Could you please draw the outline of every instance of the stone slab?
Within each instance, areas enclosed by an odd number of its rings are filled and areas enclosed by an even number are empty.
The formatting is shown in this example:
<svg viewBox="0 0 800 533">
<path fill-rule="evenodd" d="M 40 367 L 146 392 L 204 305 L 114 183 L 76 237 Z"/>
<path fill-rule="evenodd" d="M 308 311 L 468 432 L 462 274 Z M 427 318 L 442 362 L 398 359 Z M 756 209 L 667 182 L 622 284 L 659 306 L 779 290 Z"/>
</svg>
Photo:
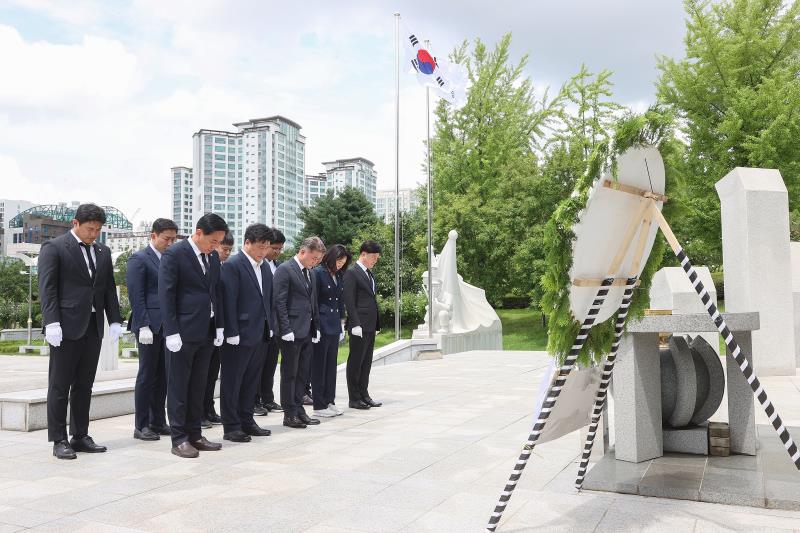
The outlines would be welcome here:
<svg viewBox="0 0 800 533">
<path fill-rule="evenodd" d="M 663 433 L 663 446 L 664 452 L 671 452 L 702 455 L 708 455 L 708 431 L 706 425 L 702 425 L 697 427 L 683 428 L 664 428 Z"/>
<path fill-rule="evenodd" d="M 632 320 L 627 324 L 626 331 L 632 333 L 671 332 L 675 331 L 694 332 L 714 332 L 718 329 L 706 312 L 701 314 L 665 315 L 644 316 L 636 320 Z M 721 313 L 731 332 L 759 330 L 760 324 L 758 312 L 740 312 L 738 313 Z"/>
<path fill-rule="evenodd" d="M 663 464 L 653 461 L 639 484 L 639 494 L 645 496 L 676 499 L 699 500 L 700 489 L 703 477 L 703 466 L 682 464 Z"/>
<path fill-rule="evenodd" d="M 793 303 L 794 323 L 795 355 L 795 364 L 800 369 L 800 242 L 790 242 L 791 267 Z"/>
</svg>

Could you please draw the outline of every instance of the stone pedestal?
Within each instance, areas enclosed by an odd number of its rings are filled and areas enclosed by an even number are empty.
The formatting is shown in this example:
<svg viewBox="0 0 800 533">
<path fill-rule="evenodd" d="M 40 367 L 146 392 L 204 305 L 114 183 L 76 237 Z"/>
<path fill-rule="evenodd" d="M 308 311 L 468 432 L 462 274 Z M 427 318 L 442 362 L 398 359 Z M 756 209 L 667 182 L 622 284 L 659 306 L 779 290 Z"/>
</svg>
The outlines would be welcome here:
<svg viewBox="0 0 800 533">
<path fill-rule="evenodd" d="M 682 268 L 678 267 L 664 267 L 654 274 L 649 293 L 650 309 L 665 309 L 672 310 L 673 314 L 705 313 L 705 307 Z M 709 269 L 704 266 L 694 266 L 695 270 L 715 305 L 717 304 L 717 293 Z M 700 334 L 719 355 L 717 333 L 703 333 Z M 688 332 L 673 332 L 677 335 L 682 335 Z"/>
<path fill-rule="evenodd" d="M 658 333 L 680 331 L 695 333 L 716 331 L 716 326 L 707 314 L 689 314 L 687 315 L 647 316 L 629 323 L 622 339 L 614 372 L 612 392 L 615 404 L 616 459 L 637 463 L 662 456 L 664 452 L 661 401 L 661 384 Z M 731 433 L 731 451 L 735 453 L 754 454 L 756 438 L 753 393 L 734 360 L 728 355 L 728 371 L 727 382 L 729 418 Z M 722 315 L 749 362 L 753 362 L 750 332 L 759 328 L 758 313 L 726 313 Z"/>
<path fill-rule="evenodd" d="M 795 375 L 795 339 L 792 333 L 794 326 L 789 243 L 788 193 L 778 170 L 739 167 L 733 170 L 715 185 L 721 201 L 721 212 L 726 310 L 730 312 L 756 311 L 760 314 L 761 329 L 753 334 L 753 350 L 756 355 L 761 375 Z"/>
</svg>

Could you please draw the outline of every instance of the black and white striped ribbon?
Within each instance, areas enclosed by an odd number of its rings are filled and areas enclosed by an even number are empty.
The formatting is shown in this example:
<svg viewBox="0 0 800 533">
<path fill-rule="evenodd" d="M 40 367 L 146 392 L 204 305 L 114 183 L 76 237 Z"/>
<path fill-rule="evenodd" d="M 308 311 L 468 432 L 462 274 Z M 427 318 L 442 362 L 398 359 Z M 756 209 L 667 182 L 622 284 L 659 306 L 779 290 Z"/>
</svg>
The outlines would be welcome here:
<svg viewBox="0 0 800 533">
<path fill-rule="evenodd" d="M 549 388 L 538 419 L 531 432 L 515 465 L 486 528 L 487 531 L 495 531 L 510 498 L 532 453 L 534 447 L 545 426 L 547 420 L 556 403 L 567 377 L 573 368 L 586 340 L 589 331 L 595 323 L 595 319 L 609 292 L 609 287 L 613 284 L 614 278 L 605 278 L 602 283 L 580 328 L 579 332 L 569 353 L 562 365 L 554 382 Z"/>
<path fill-rule="evenodd" d="M 606 402 L 607 394 L 624 328 L 637 278 L 633 277 L 627 279 L 622 301 L 619 308 L 615 325 L 615 337 L 610 352 L 605 361 L 601 381 L 595 399 L 590 426 L 587 435 L 575 485 L 577 489 L 581 488 L 586 472 L 603 408 Z"/>
<path fill-rule="evenodd" d="M 675 252 L 684 270 L 702 301 L 724 340 L 730 354 L 735 360 L 744 376 L 750 385 L 756 398 L 768 417 L 772 425 L 796 467 L 800 470 L 800 452 L 774 407 L 748 361 L 741 352 L 740 348 L 698 276 L 685 252 L 680 248 Z"/>
</svg>

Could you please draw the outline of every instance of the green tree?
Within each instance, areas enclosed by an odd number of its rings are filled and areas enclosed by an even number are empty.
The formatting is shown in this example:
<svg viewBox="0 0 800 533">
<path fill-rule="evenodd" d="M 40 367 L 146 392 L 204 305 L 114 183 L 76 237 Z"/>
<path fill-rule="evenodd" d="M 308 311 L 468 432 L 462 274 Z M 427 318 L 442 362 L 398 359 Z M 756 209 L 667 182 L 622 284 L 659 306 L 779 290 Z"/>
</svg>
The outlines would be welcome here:
<svg viewBox="0 0 800 533">
<path fill-rule="evenodd" d="M 712 3 L 708 0 L 687 0 L 684 5 L 687 13 L 685 59 L 659 58 L 660 78 L 657 83 L 659 100 L 673 108 L 682 120 L 683 132 L 688 144 L 682 171 L 683 178 L 676 200 L 686 207 L 686 214 L 674 221 L 676 235 L 696 264 L 706 264 L 713 269 L 722 263 L 719 201 L 714 188 L 715 183 L 736 166 L 778 168 L 788 188 L 793 220 L 798 220 L 800 209 L 800 117 L 800 82 L 797 77 L 800 70 L 800 2 L 787 4 L 780 0 L 728 0 Z"/>
<path fill-rule="evenodd" d="M 373 205 L 361 191 L 353 187 L 348 187 L 335 196 L 331 190 L 324 196 L 319 198 L 310 206 L 301 206 L 299 218 L 305 223 L 296 240 L 298 242 L 309 236 L 316 235 L 320 237 L 326 245 L 341 244 L 349 244 L 360 230 L 373 224 L 377 221 Z"/>
<path fill-rule="evenodd" d="M 22 260 L 14 258 L 1 258 L 0 263 L 0 327 L 11 327 L 15 325 L 26 326 L 28 313 L 29 276 L 20 272 L 27 272 L 28 268 Z M 37 317 L 40 313 L 38 299 L 38 275 L 33 275 L 32 282 L 33 307 L 32 311 L 35 324 L 37 321 Z"/>
<path fill-rule="evenodd" d="M 457 110 L 441 101 L 438 106 L 436 130 L 431 142 L 435 216 L 434 226 L 435 240 L 438 249 L 452 228 L 459 232 L 458 268 L 465 280 L 484 289 L 490 302 L 497 303 L 506 294 L 527 295 L 532 289 L 534 281 L 530 275 L 519 279 L 515 270 L 515 258 L 521 249 L 520 244 L 531 232 L 530 196 L 538 176 L 538 158 L 535 150 L 545 131 L 556 118 L 557 99 L 535 98 L 533 83 L 523 75 L 528 56 L 511 65 L 509 58 L 511 35 L 506 33 L 491 52 L 481 40 L 476 40 L 471 53 L 467 54 L 467 42 L 452 53 L 453 60 L 466 66 L 471 83 L 466 104 Z"/>
</svg>

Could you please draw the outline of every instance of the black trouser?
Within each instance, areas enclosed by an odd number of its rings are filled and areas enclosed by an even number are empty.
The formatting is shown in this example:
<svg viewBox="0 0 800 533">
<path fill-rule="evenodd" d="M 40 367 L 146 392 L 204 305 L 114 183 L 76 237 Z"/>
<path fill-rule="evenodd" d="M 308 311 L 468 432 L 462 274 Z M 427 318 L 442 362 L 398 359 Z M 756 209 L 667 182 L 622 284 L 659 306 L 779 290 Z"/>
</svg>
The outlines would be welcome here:
<svg viewBox="0 0 800 533">
<path fill-rule="evenodd" d="M 221 372 L 221 411 L 225 433 L 231 432 L 256 425 L 253 415 L 256 395 L 260 382 L 261 373 L 266 355 L 267 343 L 263 342 L 253 346 L 238 345 L 234 346 L 227 344 L 223 345 Z"/>
<path fill-rule="evenodd" d="M 204 415 L 203 410 L 203 401 L 210 360 L 214 348 L 212 338 L 210 335 L 208 340 L 203 342 L 183 342 L 182 348 L 177 352 L 167 352 L 168 393 L 167 398 L 167 409 L 172 437 L 173 447 L 185 441 L 195 442 L 201 438 L 201 420 Z"/>
<path fill-rule="evenodd" d="M 50 346 L 47 404 L 48 440 L 54 442 L 67 439 L 66 421 L 68 403 L 70 410 L 70 434 L 78 438 L 88 436 L 89 415 L 93 385 L 95 378 L 101 346 L 101 341 L 97 331 L 97 314 L 92 313 L 88 326 L 82 337 L 76 340 L 63 339 L 59 347 Z"/>
<path fill-rule="evenodd" d="M 260 391 L 257 398 L 264 404 L 274 402 L 275 399 L 273 390 L 275 373 L 277 368 L 279 349 L 278 338 L 275 334 L 267 344 L 266 356 L 261 376 Z"/>
<path fill-rule="evenodd" d="M 208 415 L 215 412 L 214 395 L 217 380 L 220 374 L 220 347 L 215 346 L 210 359 L 209 368 L 205 389 L 203 403 L 203 414 L 204 418 Z"/>
<path fill-rule="evenodd" d="M 355 401 L 362 400 L 369 397 L 368 388 L 373 355 L 375 336 L 375 332 L 363 332 L 363 338 L 350 334 L 349 341 L 349 354 L 347 362 L 346 371 L 349 399 L 351 401 Z"/>
<path fill-rule="evenodd" d="M 328 404 L 335 403 L 335 396 L 337 361 L 339 340 L 339 334 L 328 335 L 323 333 L 320 342 L 313 345 L 313 355 L 311 365 L 311 372 L 312 378 L 314 409 L 319 410 L 326 409 Z"/>
<path fill-rule="evenodd" d="M 309 370 L 313 350 L 310 335 L 291 342 L 281 340 L 281 388 L 280 397 L 285 417 L 293 417 L 305 412 L 302 399 L 305 392 L 305 384 Z"/>
<path fill-rule="evenodd" d="M 165 412 L 166 388 L 165 341 L 162 334 L 153 333 L 153 343 L 149 345 L 138 343 L 139 364 L 135 387 L 135 428 L 140 430 L 145 427 L 158 428 L 166 426 Z"/>
</svg>

